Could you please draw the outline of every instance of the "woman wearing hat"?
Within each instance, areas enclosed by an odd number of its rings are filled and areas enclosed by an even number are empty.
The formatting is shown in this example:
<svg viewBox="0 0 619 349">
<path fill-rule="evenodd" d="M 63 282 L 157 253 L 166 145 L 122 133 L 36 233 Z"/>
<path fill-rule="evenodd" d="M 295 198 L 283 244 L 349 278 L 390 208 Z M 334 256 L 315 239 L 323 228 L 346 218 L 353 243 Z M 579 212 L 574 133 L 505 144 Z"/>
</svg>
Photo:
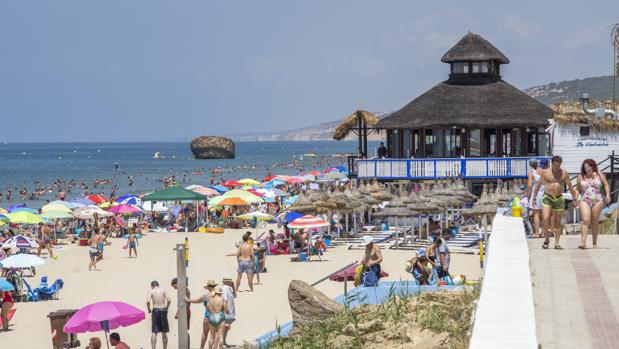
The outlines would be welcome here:
<svg viewBox="0 0 619 349">
<path fill-rule="evenodd" d="M 210 330 L 209 321 L 209 303 L 211 298 L 214 294 L 215 288 L 217 286 L 217 282 L 214 280 L 208 280 L 207 284 L 204 287 L 208 292 L 195 299 L 189 299 L 188 297 L 184 297 L 186 301 L 192 303 L 204 304 L 205 308 L 205 312 L 203 322 L 203 331 L 201 339 L 200 349 L 203 349 L 205 345 L 209 335 Z M 211 340 L 215 334 L 216 333 L 211 333 Z M 211 347 L 211 345 L 208 346 Z"/>
<path fill-rule="evenodd" d="M 380 264 L 383 260 L 382 254 L 379 248 L 374 243 L 372 236 L 367 235 L 363 237 L 363 244 L 365 247 L 364 259 L 363 257 L 362 263 L 366 271 L 370 271 L 374 273 L 376 277 L 377 282 L 380 278 L 381 270 L 381 266 Z"/>
<path fill-rule="evenodd" d="M 536 200 L 534 200 L 533 195 L 533 189 L 538 182 L 540 181 L 542 173 L 542 167 L 536 159 L 531 159 L 529 163 L 531 170 L 529 173 L 528 178 L 527 189 L 525 195 L 527 198 L 529 203 L 528 208 L 532 210 L 533 224 L 533 237 L 537 238 L 541 236 L 540 234 L 541 224 L 541 205 L 543 193 L 543 183 L 541 186 L 537 196 Z"/>
</svg>

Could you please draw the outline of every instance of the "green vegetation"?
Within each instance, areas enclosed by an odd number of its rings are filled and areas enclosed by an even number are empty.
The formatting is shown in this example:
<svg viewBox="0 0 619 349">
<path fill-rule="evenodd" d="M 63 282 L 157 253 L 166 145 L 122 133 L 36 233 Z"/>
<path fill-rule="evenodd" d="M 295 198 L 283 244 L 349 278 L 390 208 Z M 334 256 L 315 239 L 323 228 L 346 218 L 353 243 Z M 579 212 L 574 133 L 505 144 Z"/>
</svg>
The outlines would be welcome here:
<svg viewBox="0 0 619 349">
<path fill-rule="evenodd" d="M 462 291 L 426 293 L 418 295 L 397 295 L 392 292 L 387 302 L 380 305 L 365 305 L 345 310 L 333 317 L 307 324 L 293 330 L 290 336 L 279 338 L 271 344 L 270 349 L 278 349 L 373 348 L 410 348 L 412 344 L 417 347 L 432 348 L 467 348 L 473 322 L 472 317 L 479 294 L 479 287 L 471 287 Z"/>
</svg>

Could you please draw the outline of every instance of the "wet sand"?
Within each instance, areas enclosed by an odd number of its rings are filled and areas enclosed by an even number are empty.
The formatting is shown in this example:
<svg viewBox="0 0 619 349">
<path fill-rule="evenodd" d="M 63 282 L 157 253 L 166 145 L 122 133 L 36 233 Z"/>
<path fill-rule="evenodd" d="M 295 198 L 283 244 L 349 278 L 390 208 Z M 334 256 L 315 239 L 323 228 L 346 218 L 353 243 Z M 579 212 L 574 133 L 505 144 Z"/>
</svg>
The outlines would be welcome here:
<svg viewBox="0 0 619 349">
<path fill-rule="evenodd" d="M 63 247 L 55 252 L 60 258 L 56 260 L 46 259 L 48 265 L 38 268 L 36 277 L 26 279 L 33 288 L 39 284 L 40 276 L 48 276 L 50 282 L 61 277 L 65 283 L 58 300 L 41 302 L 16 303 L 17 310 L 9 332 L 0 332 L 1 348 L 51 348 L 51 337 L 48 313 L 60 309 L 76 309 L 94 302 L 108 300 L 126 302 L 146 311 L 146 296 L 152 280 L 157 280 L 167 291 L 172 301 L 169 317 L 170 323 L 169 348 L 177 348 L 177 324 L 173 318 L 176 305 L 176 292 L 169 285 L 176 272 L 175 244 L 183 242 L 185 233 L 150 233 L 140 240 L 138 248 L 139 258 L 128 258 L 128 252 L 120 247 L 125 243 L 123 239 L 111 239 L 113 245 L 106 247 L 104 260 L 97 264 L 101 271 L 88 271 L 88 248 L 72 245 Z M 261 285 L 256 285 L 253 292 L 249 292 L 245 277 L 236 300 L 237 319 L 230 332 L 228 342 L 237 345 L 255 338 L 275 328 L 276 323 L 283 324 L 292 319 L 287 297 L 288 284 L 293 278 L 312 283 L 361 257 L 363 250 L 348 250 L 344 245 L 328 250 L 322 260 L 308 263 L 290 262 L 290 256 L 267 256 L 266 265 L 268 272 L 261 275 Z M 234 244 L 246 230 L 228 230 L 223 234 L 190 233 L 190 262 L 188 270 L 189 286 L 194 298 L 205 291 L 203 287 L 209 278 L 220 282 L 223 277 L 236 279 L 236 261 Z M 133 348 L 150 348 L 150 316 L 146 313 L 146 320 L 130 327 L 117 329 L 123 340 Z M 410 251 L 383 250 L 384 261 L 382 269 L 390 273 L 389 280 L 410 280 L 412 276 L 404 271 L 404 262 L 410 255 Z M 478 256 L 453 254 L 451 271 L 453 275 L 464 273 L 471 279 L 478 279 L 480 275 Z M 204 306 L 193 303 L 190 334 L 192 339 L 192 348 L 198 348 L 201 334 Z M 316 287 L 332 298 L 343 293 L 343 284 L 327 280 Z M 84 348 L 90 336 L 99 336 L 103 341 L 103 332 L 82 334 L 78 336 Z M 161 347 L 160 336 L 157 348 Z"/>
</svg>

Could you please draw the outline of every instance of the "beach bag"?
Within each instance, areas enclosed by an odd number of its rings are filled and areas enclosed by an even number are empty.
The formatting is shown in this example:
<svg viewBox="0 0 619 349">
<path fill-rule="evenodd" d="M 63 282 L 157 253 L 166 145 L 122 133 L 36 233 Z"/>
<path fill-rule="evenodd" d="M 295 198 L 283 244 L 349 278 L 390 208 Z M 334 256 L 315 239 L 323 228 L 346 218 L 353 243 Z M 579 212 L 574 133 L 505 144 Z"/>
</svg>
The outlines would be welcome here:
<svg viewBox="0 0 619 349">
<path fill-rule="evenodd" d="M 363 272 L 363 283 L 364 287 L 376 287 L 378 284 L 378 278 L 375 273 L 371 270 L 370 270 Z"/>
<path fill-rule="evenodd" d="M 364 269 L 363 265 L 359 265 L 355 270 L 354 285 L 356 287 L 362 284 L 363 282 L 363 275 Z"/>
</svg>

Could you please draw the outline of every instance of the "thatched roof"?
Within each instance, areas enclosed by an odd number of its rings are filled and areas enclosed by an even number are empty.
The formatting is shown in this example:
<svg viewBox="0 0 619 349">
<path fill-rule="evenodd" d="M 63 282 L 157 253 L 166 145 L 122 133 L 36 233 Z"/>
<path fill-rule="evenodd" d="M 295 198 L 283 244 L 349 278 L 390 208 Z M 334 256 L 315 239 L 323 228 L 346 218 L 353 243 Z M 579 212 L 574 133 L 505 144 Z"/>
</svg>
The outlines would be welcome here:
<svg viewBox="0 0 619 349">
<path fill-rule="evenodd" d="M 479 35 L 474 33 L 468 32 L 459 42 L 443 55 L 440 61 L 448 63 L 460 61 L 484 61 L 495 60 L 502 64 L 507 64 L 511 62 L 509 60 L 505 55 L 489 42 Z"/>
<path fill-rule="evenodd" d="M 358 128 L 358 116 L 362 117 L 367 127 L 371 127 L 375 125 L 380 119 L 374 114 L 370 112 L 363 110 L 357 110 L 343 120 L 337 127 L 334 132 L 333 137 L 336 140 L 341 140 L 345 138 L 349 133 L 351 129 Z"/>
<path fill-rule="evenodd" d="M 570 123 L 577 123 L 588 124 L 592 129 L 614 131 L 619 130 L 619 120 L 615 120 L 608 117 L 598 117 L 586 115 L 582 109 L 582 105 L 579 101 L 575 102 L 565 101 L 560 103 L 556 103 L 551 106 L 555 112 L 555 116 L 554 118 L 556 122 L 565 124 Z M 613 109 L 613 105 L 612 101 L 595 101 L 591 100 L 589 103 L 589 108 L 592 109 L 598 108 Z"/>
<path fill-rule="evenodd" d="M 553 118 L 553 110 L 504 81 L 499 81 L 478 85 L 455 85 L 444 82 L 437 85 L 411 102 L 389 116 L 381 120 L 376 124 L 376 128 L 407 128 L 456 126 L 483 127 L 536 127 L 548 125 L 548 119 Z"/>
</svg>

